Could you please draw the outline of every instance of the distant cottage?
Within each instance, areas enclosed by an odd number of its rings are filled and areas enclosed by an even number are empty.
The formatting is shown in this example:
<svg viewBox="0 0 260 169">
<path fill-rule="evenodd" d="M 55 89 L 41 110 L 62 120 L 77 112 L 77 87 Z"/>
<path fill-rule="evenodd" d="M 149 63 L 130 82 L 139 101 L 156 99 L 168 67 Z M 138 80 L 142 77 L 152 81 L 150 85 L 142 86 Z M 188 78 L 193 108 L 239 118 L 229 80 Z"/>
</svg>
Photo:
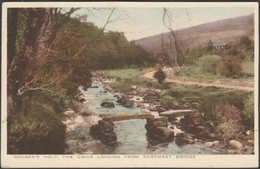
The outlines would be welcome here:
<svg viewBox="0 0 260 169">
<path fill-rule="evenodd" d="M 225 49 L 229 48 L 229 44 L 227 43 L 214 42 L 214 44 L 210 39 L 208 42 L 208 48 L 209 50 L 216 49 Z"/>
<path fill-rule="evenodd" d="M 229 47 L 228 43 L 213 43 L 212 47 L 216 49 L 225 49 L 229 48 Z"/>
</svg>

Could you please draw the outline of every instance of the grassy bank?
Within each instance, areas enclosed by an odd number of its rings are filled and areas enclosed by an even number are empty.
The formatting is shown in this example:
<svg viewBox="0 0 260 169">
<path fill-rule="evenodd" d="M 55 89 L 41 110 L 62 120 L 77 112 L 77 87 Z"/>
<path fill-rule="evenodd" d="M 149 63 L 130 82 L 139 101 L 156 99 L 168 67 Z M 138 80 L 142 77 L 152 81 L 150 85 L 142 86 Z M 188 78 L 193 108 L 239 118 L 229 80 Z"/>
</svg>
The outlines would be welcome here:
<svg viewBox="0 0 260 169">
<path fill-rule="evenodd" d="M 104 71 L 104 76 L 109 77 L 107 78 L 111 78 L 128 79 L 139 78 L 139 77 L 142 73 L 142 69 L 140 68 L 130 68 L 128 69 L 113 69 Z"/>
<path fill-rule="evenodd" d="M 60 121 L 64 118 L 62 112 L 66 105 L 68 101 L 66 98 L 46 92 L 40 91 L 28 91 L 18 98 L 18 103 L 20 108 L 18 113 L 10 117 L 10 132 L 8 136 L 8 153 L 11 154 L 60 154 L 64 153 L 65 147 L 65 125 Z"/>
</svg>

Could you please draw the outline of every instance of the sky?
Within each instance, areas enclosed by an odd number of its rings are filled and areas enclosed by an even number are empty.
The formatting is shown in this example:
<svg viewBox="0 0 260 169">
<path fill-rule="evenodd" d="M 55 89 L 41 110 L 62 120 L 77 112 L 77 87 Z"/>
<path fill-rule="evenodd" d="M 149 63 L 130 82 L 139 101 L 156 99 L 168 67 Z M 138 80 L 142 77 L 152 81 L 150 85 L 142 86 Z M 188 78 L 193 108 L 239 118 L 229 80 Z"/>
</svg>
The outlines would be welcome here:
<svg viewBox="0 0 260 169">
<path fill-rule="evenodd" d="M 124 32 L 128 40 L 134 40 L 168 31 L 168 29 L 164 26 L 162 17 L 163 17 L 163 8 L 126 8 L 120 7 L 115 9 L 110 19 L 114 21 L 106 25 L 106 31 L 115 31 Z M 173 24 L 172 29 L 176 30 L 192 26 L 214 21 L 229 18 L 247 15 L 253 13 L 253 8 L 247 7 L 195 7 L 191 8 L 168 8 L 173 18 Z M 75 15 L 88 15 L 87 20 L 88 22 L 92 22 L 99 27 L 103 27 L 112 9 L 105 9 L 99 10 L 91 9 L 92 13 L 91 14 L 87 8 L 82 8 L 76 12 Z"/>
</svg>

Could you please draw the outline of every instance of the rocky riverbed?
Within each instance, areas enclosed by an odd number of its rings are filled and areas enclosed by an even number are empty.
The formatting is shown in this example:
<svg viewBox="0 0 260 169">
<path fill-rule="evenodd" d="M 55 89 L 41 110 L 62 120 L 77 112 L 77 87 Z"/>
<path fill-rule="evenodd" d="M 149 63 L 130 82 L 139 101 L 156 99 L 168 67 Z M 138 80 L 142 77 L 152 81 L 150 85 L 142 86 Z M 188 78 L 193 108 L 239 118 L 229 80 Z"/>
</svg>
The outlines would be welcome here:
<svg viewBox="0 0 260 169">
<path fill-rule="evenodd" d="M 246 143 L 242 143 L 236 140 L 231 140 L 228 144 L 224 142 L 214 133 L 210 133 L 209 130 L 203 122 L 201 114 L 198 112 L 186 114 L 185 113 L 167 117 L 167 123 L 162 125 L 170 131 L 168 137 L 169 137 L 168 142 L 151 140 L 149 134 L 145 128 L 145 125 L 150 123 L 145 120 L 135 120 L 116 122 L 113 131 L 117 136 L 117 142 L 116 146 L 111 146 L 103 144 L 105 139 L 101 141 L 95 138 L 90 135 L 90 127 L 97 124 L 101 118 L 97 115 L 106 113 L 110 114 L 126 112 L 130 113 L 145 112 L 150 113 L 156 117 L 165 114 L 169 114 L 172 110 L 167 109 L 157 104 L 152 104 L 151 101 L 159 98 L 162 91 L 158 89 L 142 87 L 143 86 L 132 86 L 126 93 L 120 93 L 113 90 L 112 85 L 117 81 L 114 79 L 99 79 L 99 81 L 94 81 L 91 88 L 86 91 L 81 89 L 82 94 L 80 100 L 83 102 L 77 106 L 72 110 L 65 111 L 66 119 L 64 122 L 67 126 L 67 142 L 68 146 L 67 153 L 92 154 L 120 154 L 138 154 L 167 153 L 176 154 L 180 153 L 187 154 L 215 154 L 238 153 L 251 154 L 254 150 L 251 142 L 251 146 Z M 158 131 L 163 130 L 167 133 L 166 129 L 157 129 Z M 160 133 L 155 136 L 160 138 Z M 174 133 L 171 138 L 170 133 Z"/>
</svg>

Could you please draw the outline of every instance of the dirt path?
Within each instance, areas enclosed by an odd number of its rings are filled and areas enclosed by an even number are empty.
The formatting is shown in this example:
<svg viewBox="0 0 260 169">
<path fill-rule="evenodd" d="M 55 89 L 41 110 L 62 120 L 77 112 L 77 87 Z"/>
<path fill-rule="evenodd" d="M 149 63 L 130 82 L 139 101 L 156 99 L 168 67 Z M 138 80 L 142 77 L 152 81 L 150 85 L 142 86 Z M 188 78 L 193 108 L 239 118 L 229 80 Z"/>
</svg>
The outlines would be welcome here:
<svg viewBox="0 0 260 169">
<path fill-rule="evenodd" d="M 191 79 L 182 79 L 180 78 L 176 79 L 172 79 L 166 78 L 165 81 L 166 82 L 181 84 L 188 85 L 196 85 L 206 87 L 214 87 L 221 88 L 232 89 L 239 90 L 250 91 L 254 91 L 254 87 L 250 86 L 244 86 L 229 84 L 228 83 L 223 81 L 224 80 L 217 80 L 214 82 L 202 82 L 197 80 Z M 153 75 L 156 70 L 154 70 L 143 74 L 142 77 L 144 77 L 150 79 L 154 79 L 153 76 Z M 166 72 L 172 70 L 172 68 L 164 68 L 163 70 Z"/>
</svg>

